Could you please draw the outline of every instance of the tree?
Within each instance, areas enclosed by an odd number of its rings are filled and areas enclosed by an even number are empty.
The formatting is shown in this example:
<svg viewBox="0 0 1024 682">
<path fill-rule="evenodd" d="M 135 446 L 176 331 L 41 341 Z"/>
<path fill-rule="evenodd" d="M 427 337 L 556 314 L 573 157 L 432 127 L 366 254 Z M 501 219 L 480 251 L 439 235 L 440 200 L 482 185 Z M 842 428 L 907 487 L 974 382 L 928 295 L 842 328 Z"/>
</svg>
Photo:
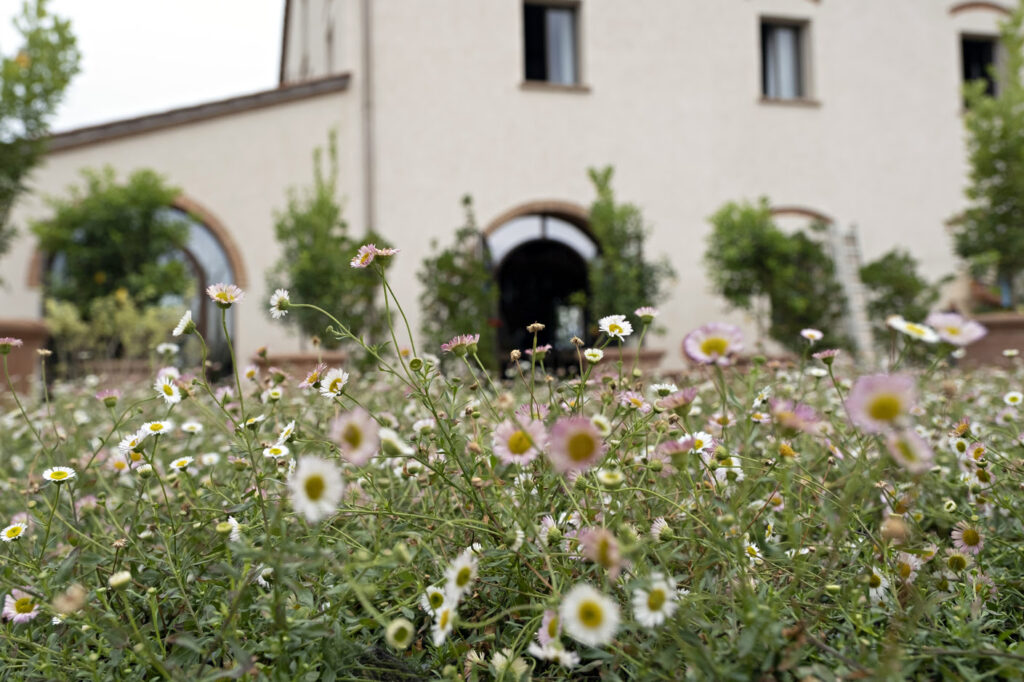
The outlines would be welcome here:
<svg viewBox="0 0 1024 682">
<path fill-rule="evenodd" d="M 485 245 L 474 216 L 471 197 L 465 196 L 462 201 L 466 216 L 464 225 L 457 230 L 451 245 L 439 251 L 436 239 L 432 243 L 432 253 L 423 260 L 418 278 L 423 286 L 420 301 L 422 313 L 421 332 L 431 350 L 436 353 L 439 346 L 456 334 L 479 333 L 478 355 L 487 366 L 493 368 L 497 359 L 497 336 L 494 324 L 498 301 L 498 290 L 486 261 Z M 442 356 L 443 361 L 454 356 Z"/>
<path fill-rule="evenodd" d="M 79 70 L 80 55 L 69 22 L 47 13 L 47 0 L 27 0 L 14 24 L 24 43 L 14 55 L 2 57 L 0 64 L 0 256 L 7 251 L 16 231 L 8 222 L 15 200 L 26 188 L 26 177 L 45 152 L 50 121 L 72 78 Z"/>
<path fill-rule="evenodd" d="M 664 282 L 675 274 L 666 256 L 650 262 L 645 258 L 644 245 L 649 230 L 639 207 L 630 203 L 617 203 L 612 186 L 613 168 L 609 166 L 602 169 L 590 168 L 588 173 L 597 195 L 590 208 L 589 227 L 600 248 L 600 253 L 589 263 L 589 277 L 590 283 L 589 310 L 592 321 L 609 314 L 631 315 L 638 307 L 656 305 L 664 298 Z"/>
<path fill-rule="evenodd" d="M 975 81 L 964 87 L 968 109 L 965 118 L 970 173 L 966 194 L 971 206 L 957 219 L 958 228 L 954 236 L 956 253 L 971 263 L 974 276 L 994 274 L 1001 290 L 1003 306 L 1012 307 L 1017 301 L 1018 277 L 1024 269 L 1024 85 L 1021 74 L 1024 64 L 1024 2 L 1001 27 L 1001 41 L 1006 57 L 1003 67 L 996 76 L 998 91 L 995 97 L 985 94 L 985 81 Z"/>
<path fill-rule="evenodd" d="M 157 304 L 164 296 L 185 294 L 190 283 L 185 265 L 176 255 L 185 247 L 189 230 L 187 222 L 168 209 L 180 192 L 152 170 L 138 170 L 123 184 L 118 184 L 112 167 L 101 170 L 83 170 L 84 188 L 72 188 L 69 199 L 49 199 L 54 216 L 32 223 L 32 230 L 39 239 L 40 247 L 54 259 L 46 284 L 48 296 L 75 304 L 84 318 L 89 319 L 92 300 L 122 289 L 140 309 Z"/>
<path fill-rule="evenodd" d="M 337 197 L 337 134 L 332 131 L 329 138 L 326 173 L 323 165 L 323 148 L 317 148 L 313 154 L 314 178 L 313 187 L 301 193 L 293 189 L 289 192 L 287 208 L 275 216 L 275 234 L 282 251 L 281 257 L 267 276 L 269 289 L 283 288 L 288 290 L 293 301 L 315 305 L 335 314 L 355 335 L 380 340 L 386 329 L 386 319 L 377 301 L 378 282 L 371 271 L 351 268 L 349 262 L 363 243 L 374 243 L 382 248 L 387 246 L 380 235 L 368 230 L 359 240 L 352 237 L 342 215 L 342 207 Z M 323 314 L 306 309 L 290 310 L 285 322 L 295 325 L 307 336 L 321 335 L 325 347 L 336 348 L 340 342 L 333 336 L 323 336 L 326 327 Z M 380 260 L 382 267 L 388 268 L 392 259 Z"/>
<path fill-rule="evenodd" d="M 846 299 L 836 278 L 834 261 L 818 241 L 802 231 L 786 234 L 775 225 L 767 199 L 762 198 L 756 204 L 728 202 L 709 219 L 713 226 L 704 259 L 714 289 L 735 308 L 754 312 L 760 330 L 791 350 L 799 350 L 807 345 L 799 333 L 804 327 L 820 328 L 827 335 L 823 343 L 835 346 L 848 346 L 848 341 L 841 331 Z M 767 311 L 754 311 L 758 303 L 767 303 Z M 824 225 L 813 225 L 812 232 L 821 232 Z"/>
<path fill-rule="evenodd" d="M 932 285 L 918 273 L 918 262 L 909 252 L 899 249 L 893 249 L 877 259 L 861 267 L 859 274 L 868 294 L 867 312 L 872 324 L 873 335 L 878 343 L 884 344 L 892 332 L 884 322 L 889 315 L 898 314 L 912 321 L 923 321 L 940 295 L 939 286 L 944 280 Z"/>
</svg>

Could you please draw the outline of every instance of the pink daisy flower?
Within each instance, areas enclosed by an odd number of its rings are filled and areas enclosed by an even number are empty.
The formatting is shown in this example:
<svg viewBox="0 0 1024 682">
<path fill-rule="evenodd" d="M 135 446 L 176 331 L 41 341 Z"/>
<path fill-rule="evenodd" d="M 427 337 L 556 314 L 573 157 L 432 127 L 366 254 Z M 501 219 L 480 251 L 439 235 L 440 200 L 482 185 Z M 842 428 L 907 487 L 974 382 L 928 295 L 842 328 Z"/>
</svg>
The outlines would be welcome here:
<svg viewBox="0 0 1024 682">
<path fill-rule="evenodd" d="M 778 424 L 785 429 L 812 434 L 818 433 L 822 426 L 820 418 L 814 409 L 807 405 L 786 400 L 772 399 L 770 405 L 772 415 Z"/>
<path fill-rule="evenodd" d="M 480 336 L 479 334 L 467 334 L 463 335 L 458 335 L 454 337 L 448 342 L 441 345 L 442 352 L 451 352 L 460 357 L 476 352 Z"/>
<path fill-rule="evenodd" d="M 681 416 L 685 416 L 690 412 L 688 407 L 698 395 L 698 389 L 694 387 L 690 387 L 678 391 L 658 400 L 655 404 L 661 410 L 677 413 Z"/>
<path fill-rule="evenodd" d="M 558 420 L 552 427 L 547 454 L 554 468 L 559 472 L 565 474 L 584 471 L 596 464 L 602 459 L 605 453 L 605 445 L 597 428 L 590 419 L 583 417 L 566 417 Z"/>
<path fill-rule="evenodd" d="M 915 474 L 923 474 L 932 468 L 934 460 L 934 452 L 928 443 L 912 429 L 907 429 L 897 433 L 893 433 L 887 441 L 887 446 L 894 459 L 909 472 Z"/>
<path fill-rule="evenodd" d="M 604 528 L 586 528 L 581 531 L 579 535 L 580 548 L 583 555 L 590 560 L 606 569 L 611 580 L 617 579 L 622 567 L 622 560 L 618 541 L 610 531 Z"/>
<path fill-rule="evenodd" d="M 647 403 L 639 392 L 633 391 L 624 391 L 619 393 L 618 398 L 620 405 L 638 410 L 645 415 L 651 411 L 651 405 Z"/>
<path fill-rule="evenodd" d="M 959 551 L 975 555 L 979 554 L 984 545 L 984 540 L 983 536 L 978 528 L 964 521 L 960 521 L 956 525 L 951 535 L 955 548 Z"/>
<path fill-rule="evenodd" d="M 2 614 L 3 618 L 17 624 L 26 623 L 34 619 L 39 613 L 39 605 L 35 598 L 31 595 L 15 587 L 11 592 L 5 596 L 4 606 Z"/>
<path fill-rule="evenodd" d="M 534 419 L 517 418 L 506 420 L 495 429 L 492 441 L 494 453 L 504 464 L 513 464 L 526 465 L 536 457 L 544 446 L 546 438 L 545 428 L 542 422 Z"/>
<path fill-rule="evenodd" d="M 24 344 L 21 339 L 12 337 L 0 337 L 0 355 L 8 355 L 12 349 L 20 347 Z"/>
<path fill-rule="evenodd" d="M 687 357 L 698 364 L 716 364 L 724 366 L 731 364 L 730 356 L 744 349 L 742 334 L 739 328 L 733 325 L 722 323 L 711 323 L 702 326 L 688 334 L 683 341 L 683 349 Z"/>
<path fill-rule="evenodd" d="M 323 378 L 327 370 L 327 364 L 322 362 L 316 365 L 313 370 L 308 373 L 303 381 L 299 385 L 300 388 L 316 388 L 319 383 Z"/>
<path fill-rule="evenodd" d="M 944 313 L 936 312 L 930 314 L 925 321 L 927 325 L 935 329 L 941 339 L 951 344 L 959 346 L 965 346 L 978 340 L 987 334 L 987 329 L 978 322 L 967 319 L 956 313 Z"/>
<path fill-rule="evenodd" d="M 911 375 L 901 374 L 894 375 L 878 374 L 858 377 L 848 397 L 846 405 L 853 422 L 867 433 L 878 433 L 898 425 L 905 417 L 916 402 L 916 391 L 914 379 Z"/>
<path fill-rule="evenodd" d="M 233 284 L 220 283 L 209 286 L 206 291 L 209 298 L 220 307 L 225 308 L 231 307 L 233 303 L 240 302 L 244 297 L 244 292 L 237 286 Z"/>
<path fill-rule="evenodd" d="M 338 444 L 340 449 L 342 458 L 358 467 L 367 463 L 379 449 L 380 442 L 377 424 L 366 410 L 362 408 L 357 408 L 349 412 L 341 415 L 332 421 L 330 433 L 332 440 Z"/>
</svg>

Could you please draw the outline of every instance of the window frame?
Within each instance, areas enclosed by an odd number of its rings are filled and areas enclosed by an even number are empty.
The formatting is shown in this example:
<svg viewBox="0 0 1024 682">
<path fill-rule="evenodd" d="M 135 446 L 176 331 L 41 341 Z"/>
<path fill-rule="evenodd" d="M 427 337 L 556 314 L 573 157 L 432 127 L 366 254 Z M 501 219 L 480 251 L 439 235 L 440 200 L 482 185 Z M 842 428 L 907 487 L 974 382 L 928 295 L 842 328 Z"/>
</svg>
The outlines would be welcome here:
<svg viewBox="0 0 1024 682">
<path fill-rule="evenodd" d="M 521 29 L 520 41 L 521 57 L 520 63 L 521 73 L 521 88 L 531 90 L 556 90 L 572 92 L 589 92 L 589 87 L 584 84 L 582 37 L 583 33 L 582 22 L 582 3 L 578 0 L 523 0 L 520 13 Z M 545 38 L 545 66 L 549 76 L 543 80 L 527 78 L 526 67 L 526 31 L 525 12 L 527 6 L 543 8 L 546 26 L 546 11 L 550 9 L 567 9 L 573 13 L 573 54 L 575 77 L 574 83 L 558 83 L 550 80 L 550 63 L 548 62 L 547 43 Z"/>
<path fill-rule="evenodd" d="M 759 95 L 761 103 L 770 104 L 821 106 L 815 97 L 815 82 L 813 76 L 813 56 L 811 26 L 811 20 L 807 18 L 790 17 L 771 15 L 758 16 L 757 31 L 759 67 Z M 799 93 L 797 97 L 786 97 L 770 96 L 767 92 L 766 27 L 791 28 L 797 29 L 797 34 Z"/>
<path fill-rule="evenodd" d="M 998 34 L 989 34 L 973 31 L 963 31 L 958 33 L 959 64 L 961 72 L 959 82 L 961 91 L 970 82 L 964 78 L 963 70 L 965 53 L 964 49 L 966 40 L 983 41 L 990 42 L 993 48 L 992 55 L 992 64 L 995 68 L 995 73 L 992 82 L 994 92 L 992 96 L 998 97 L 1000 93 L 999 72 L 1000 68 L 1005 62 L 1005 54 Z"/>
</svg>

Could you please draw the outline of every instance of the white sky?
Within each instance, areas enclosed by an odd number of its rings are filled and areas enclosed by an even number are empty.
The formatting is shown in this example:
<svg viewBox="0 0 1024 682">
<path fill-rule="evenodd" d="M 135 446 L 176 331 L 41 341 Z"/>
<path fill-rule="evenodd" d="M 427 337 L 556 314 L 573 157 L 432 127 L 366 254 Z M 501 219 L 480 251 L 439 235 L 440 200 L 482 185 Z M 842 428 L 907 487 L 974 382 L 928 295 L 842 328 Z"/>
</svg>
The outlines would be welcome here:
<svg viewBox="0 0 1024 682">
<path fill-rule="evenodd" d="M 50 0 L 50 12 L 70 19 L 82 54 L 81 71 L 71 85 L 52 125 L 55 132 L 271 88 L 277 85 L 284 0 Z M 20 12 L 21 0 L 0 0 L 0 53 L 10 55 L 19 47 L 18 36 L 10 21 Z"/>
</svg>

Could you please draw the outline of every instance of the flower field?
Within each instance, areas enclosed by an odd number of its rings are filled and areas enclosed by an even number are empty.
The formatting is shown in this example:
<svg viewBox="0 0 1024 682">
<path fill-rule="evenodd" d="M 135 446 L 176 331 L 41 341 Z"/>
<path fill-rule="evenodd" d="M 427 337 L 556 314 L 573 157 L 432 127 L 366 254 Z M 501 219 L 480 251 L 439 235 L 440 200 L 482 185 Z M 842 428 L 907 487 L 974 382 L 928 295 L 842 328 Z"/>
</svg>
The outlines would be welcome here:
<svg viewBox="0 0 1024 682">
<path fill-rule="evenodd" d="M 578 374 L 558 378 L 545 369 L 544 348 L 521 349 L 501 380 L 484 372 L 472 333 L 455 336 L 442 348 L 416 348 L 385 280 L 382 287 L 392 320 L 390 344 L 367 347 L 339 316 L 324 315 L 331 332 L 357 347 L 371 369 L 317 365 L 302 376 L 244 366 L 220 385 L 209 382 L 202 366 L 160 366 L 144 385 L 53 384 L 42 399 L 16 402 L 8 389 L 0 425 L 0 557 L 4 600 L 0 679 L 336 680 L 503 679 L 1022 679 L 1024 662 L 1021 404 L 1024 366 L 968 372 L 955 368 L 955 349 L 984 331 L 949 316 L 930 326 L 895 319 L 887 372 L 860 371 L 845 354 L 815 346 L 821 332 L 805 329 L 806 353 L 790 362 L 746 357 L 739 329 L 715 323 L 694 331 L 682 345 L 691 363 L 682 376 L 649 376 L 603 352 L 647 331 L 658 311 L 605 317 L 595 344 L 578 344 Z M 222 308 L 260 304 L 233 285 L 217 285 L 208 294 Z M 304 305 L 279 289 L 270 301 L 275 319 Z M 394 250 L 361 249 L 352 266 L 369 268 Z M 905 350 L 925 344 L 931 363 L 915 368 L 904 363 Z M 1 359 L 23 351 L 16 339 L 0 339 Z M 187 315 L 173 332 L 179 340 L 198 333 Z"/>
</svg>

